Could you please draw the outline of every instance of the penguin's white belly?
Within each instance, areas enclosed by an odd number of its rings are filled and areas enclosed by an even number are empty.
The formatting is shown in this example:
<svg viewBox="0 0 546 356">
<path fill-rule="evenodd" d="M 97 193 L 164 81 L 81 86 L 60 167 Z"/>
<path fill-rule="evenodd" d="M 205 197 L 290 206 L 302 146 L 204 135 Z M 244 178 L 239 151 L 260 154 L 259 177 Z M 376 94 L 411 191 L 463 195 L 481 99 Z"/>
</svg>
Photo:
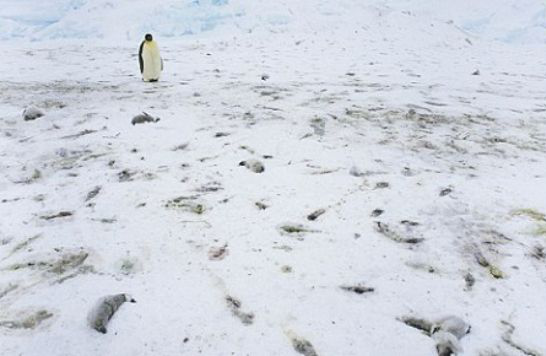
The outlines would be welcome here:
<svg viewBox="0 0 546 356">
<path fill-rule="evenodd" d="M 145 45 L 142 52 L 143 66 L 143 71 L 142 76 L 145 81 L 158 80 L 160 76 L 162 67 L 161 62 L 161 58 L 157 46 L 147 46 Z"/>
</svg>

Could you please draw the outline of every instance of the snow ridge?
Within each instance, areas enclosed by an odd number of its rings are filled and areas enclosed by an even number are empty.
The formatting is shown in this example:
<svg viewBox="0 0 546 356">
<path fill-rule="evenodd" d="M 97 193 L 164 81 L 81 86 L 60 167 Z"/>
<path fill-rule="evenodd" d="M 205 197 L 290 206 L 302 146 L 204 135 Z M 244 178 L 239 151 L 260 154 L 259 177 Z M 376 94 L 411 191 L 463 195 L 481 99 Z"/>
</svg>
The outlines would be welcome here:
<svg viewBox="0 0 546 356">
<path fill-rule="evenodd" d="M 546 44 L 546 4 L 539 0 L 496 0 L 439 2 L 434 0 L 371 0 L 364 2 L 352 0 L 332 1 L 327 0 L 283 1 L 272 2 L 263 0 L 248 1 L 238 0 L 165 0 L 152 2 L 146 1 L 112 0 L 58 0 L 45 2 L 34 0 L 4 0 L 3 13 L 0 17 L 0 40 L 12 40 L 23 39 L 37 41 L 56 39 L 98 39 L 136 41 L 145 32 L 153 32 L 163 37 L 227 33 L 234 34 L 265 30 L 270 32 L 287 31 L 308 32 L 327 27 L 353 29 L 367 24 L 370 17 L 376 18 L 389 13 L 412 15 L 416 23 L 432 24 L 438 22 L 446 22 L 474 36 L 478 36 L 489 41 L 498 41 L 511 44 Z"/>
</svg>

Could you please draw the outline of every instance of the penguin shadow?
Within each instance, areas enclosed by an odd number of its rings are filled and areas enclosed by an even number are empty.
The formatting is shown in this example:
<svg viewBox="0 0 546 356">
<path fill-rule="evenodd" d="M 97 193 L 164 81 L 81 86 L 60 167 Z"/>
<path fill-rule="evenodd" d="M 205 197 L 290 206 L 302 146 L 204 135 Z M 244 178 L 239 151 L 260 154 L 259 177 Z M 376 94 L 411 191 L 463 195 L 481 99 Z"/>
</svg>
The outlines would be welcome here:
<svg viewBox="0 0 546 356">
<path fill-rule="evenodd" d="M 142 81 L 143 86 L 145 89 L 141 92 L 144 94 L 152 94 L 161 93 L 168 89 L 174 88 L 176 86 L 174 82 L 164 81 L 154 81 L 148 82 Z M 189 83 L 181 82 L 176 82 L 176 84 L 186 85 Z"/>
</svg>

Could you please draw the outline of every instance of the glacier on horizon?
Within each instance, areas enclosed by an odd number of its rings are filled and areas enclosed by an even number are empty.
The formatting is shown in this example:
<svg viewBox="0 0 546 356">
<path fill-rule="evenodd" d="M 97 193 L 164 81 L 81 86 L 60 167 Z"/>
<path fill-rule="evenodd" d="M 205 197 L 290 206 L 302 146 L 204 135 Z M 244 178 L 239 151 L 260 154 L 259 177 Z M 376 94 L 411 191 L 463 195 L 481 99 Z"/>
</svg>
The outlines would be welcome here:
<svg viewBox="0 0 546 356">
<path fill-rule="evenodd" d="M 295 31 L 310 28 L 328 28 L 332 22 L 348 27 L 365 21 L 367 11 L 373 7 L 393 12 L 416 14 L 431 21 L 450 22 L 465 32 L 484 39 L 517 44 L 546 44 L 546 3 L 539 0 L 485 0 L 479 1 L 461 0 L 440 4 L 432 0 L 371 0 L 367 1 L 343 0 L 335 3 L 329 0 L 304 0 L 293 3 L 287 2 L 272 3 L 264 0 L 245 1 L 240 0 L 164 0 L 153 2 L 138 0 L 52 0 L 47 2 L 35 0 L 4 0 L 0 22 L 0 40 L 13 40 L 22 39 L 34 41 L 57 39 L 105 39 L 133 41 L 140 38 L 143 32 L 153 32 L 163 37 L 173 37 L 204 34 L 219 31 L 223 33 L 247 33 L 259 28 L 275 32 L 280 29 L 286 31 Z"/>
</svg>

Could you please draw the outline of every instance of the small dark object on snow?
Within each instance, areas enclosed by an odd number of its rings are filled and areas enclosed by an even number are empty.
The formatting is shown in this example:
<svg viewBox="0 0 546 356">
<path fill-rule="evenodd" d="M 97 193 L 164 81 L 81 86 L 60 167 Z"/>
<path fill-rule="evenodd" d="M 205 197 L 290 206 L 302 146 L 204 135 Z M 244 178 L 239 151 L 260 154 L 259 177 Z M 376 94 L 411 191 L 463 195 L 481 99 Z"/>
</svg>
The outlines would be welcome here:
<svg viewBox="0 0 546 356">
<path fill-rule="evenodd" d="M 233 315 L 240 319 L 243 324 L 246 325 L 250 325 L 253 323 L 255 316 L 253 313 L 247 313 L 240 311 L 242 304 L 238 299 L 228 295 L 225 299 L 227 303 L 228 307 L 231 311 Z"/>
<path fill-rule="evenodd" d="M 136 173 L 131 171 L 127 169 L 125 169 L 118 173 L 118 179 L 120 182 L 124 182 L 132 180 L 132 178 Z"/>
<path fill-rule="evenodd" d="M 450 188 L 446 188 L 441 190 L 439 195 L 442 197 L 447 195 L 451 193 L 452 191 L 452 189 Z"/>
<path fill-rule="evenodd" d="M 257 160 L 251 159 L 252 160 L 242 161 L 239 164 L 239 166 L 243 166 L 255 173 L 261 173 L 265 171 L 265 167 L 264 166 L 261 162 Z"/>
<path fill-rule="evenodd" d="M 303 339 L 295 337 L 291 339 L 292 343 L 292 345 L 295 351 L 305 356 L 318 356 L 318 355 L 313 346 L 308 340 Z"/>
<path fill-rule="evenodd" d="M 416 244 L 421 242 L 425 240 L 422 238 L 408 238 L 403 241 L 400 242 L 404 242 L 410 244 Z"/>
<path fill-rule="evenodd" d="M 217 192 L 223 189 L 220 183 L 215 181 L 203 185 L 200 187 L 196 189 L 196 191 L 202 193 Z"/>
<path fill-rule="evenodd" d="M 85 200 L 86 202 L 92 199 L 97 196 L 100 192 L 102 188 L 100 187 L 102 186 L 97 186 L 94 188 L 89 192 L 88 193 Z"/>
<path fill-rule="evenodd" d="M 53 215 L 41 216 L 40 218 L 44 220 L 50 220 L 58 218 L 68 217 L 73 215 L 73 213 L 68 211 L 62 211 L 58 213 Z"/>
<path fill-rule="evenodd" d="M 480 75 L 480 71 L 478 70 L 476 70 L 471 74 L 475 76 Z"/>
<path fill-rule="evenodd" d="M 173 148 L 172 151 L 174 151 L 185 150 L 189 145 L 189 143 L 185 143 L 178 145 Z"/>
<path fill-rule="evenodd" d="M 326 212 L 326 210 L 324 209 L 319 209 L 315 211 L 314 212 L 307 216 L 307 219 L 311 221 L 315 221 L 315 220 Z"/>
<path fill-rule="evenodd" d="M 264 74 L 261 76 L 261 80 L 264 81 L 268 80 L 270 78 L 268 74 Z"/>
<path fill-rule="evenodd" d="M 531 256 L 539 260 L 543 260 L 544 259 L 546 255 L 543 247 L 539 245 L 535 245 L 537 246 L 534 246 Z"/>
<path fill-rule="evenodd" d="M 423 242 L 425 238 L 414 238 L 412 237 L 408 238 L 404 238 L 394 231 L 390 229 L 389 225 L 385 223 L 379 221 L 375 221 L 375 227 L 376 231 L 382 234 L 386 237 L 394 241 L 399 243 L 416 244 Z"/>
<path fill-rule="evenodd" d="M 310 232 L 314 232 L 299 224 L 286 224 L 281 226 L 280 225 L 279 229 L 281 233 L 290 234 L 300 234 Z"/>
<path fill-rule="evenodd" d="M 209 250 L 208 254 L 209 260 L 213 260 L 218 261 L 223 260 L 229 253 L 228 247 L 227 244 L 226 245 L 219 247 L 211 247 Z"/>
<path fill-rule="evenodd" d="M 475 259 L 478 264 L 483 267 L 488 267 L 490 266 L 490 262 L 487 259 L 480 251 L 476 251 L 474 254 Z"/>
<path fill-rule="evenodd" d="M 383 214 L 384 212 L 384 210 L 380 209 L 374 209 L 371 214 L 372 217 L 377 217 Z"/>
<path fill-rule="evenodd" d="M 366 176 L 366 174 L 365 172 L 361 172 L 358 167 L 354 166 L 350 168 L 349 173 L 351 176 L 358 177 L 362 177 Z"/>
<path fill-rule="evenodd" d="M 402 220 L 400 223 L 407 226 L 416 226 L 421 225 L 417 222 L 408 220 Z"/>
<path fill-rule="evenodd" d="M 471 289 L 475 283 L 475 279 L 473 275 L 471 273 L 467 273 L 464 277 L 467 289 Z"/>
<path fill-rule="evenodd" d="M 361 285 L 357 285 L 355 286 L 342 286 L 340 287 L 341 289 L 346 291 L 353 292 L 360 295 L 366 293 L 374 292 L 375 290 L 374 288 L 366 287 Z"/>
<path fill-rule="evenodd" d="M 224 132 L 219 132 L 215 133 L 214 137 L 217 138 L 225 137 L 230 135 L 230 133 Z"/>
<path fill-rule="evenodd" d="M 23 118 L 25 121 L 29 121 L 34 120 L 41 117 L 45 115 L 41 110 L 33 106 L 30 106 L 25 109 L 24 110 L 22 114 Z"/>
<path fill-rule="evenodd" d="M 90 312 L 88 315 L 88 320 L 91 327 L 101 333 L 106 334 L 107 332 L 107 326 L 110 320 L 122 304 L 126 302 L 136 303 L 136 301 L 127 294 L 118 294 L 116 295 L 112 295 L 101 298 Z"/>
<path fill-rule="evenodd" d="M 155 118 L 147 113 L 146 112 L 142 112 L 144 113 L 138 115 L 134 117 L 133 118 L 131 122 L 132 124 L 133 125 L 151 122 L 152 123 L 154 123 L 160 121 L 160 118 Z"/>
<path fill-rule="evenodd" d="M 258 209 L 261 210 L 265 210 L 269 207 L 267 205 L 261 202 L 256 202 L 255 204 Z"/>
<path fill-rule="evenodd" d="M 377 182 L 375 188 L 378 189 L 382 189 L 387 188 L 391 185 L 387 182 Z"/>
</svg>

